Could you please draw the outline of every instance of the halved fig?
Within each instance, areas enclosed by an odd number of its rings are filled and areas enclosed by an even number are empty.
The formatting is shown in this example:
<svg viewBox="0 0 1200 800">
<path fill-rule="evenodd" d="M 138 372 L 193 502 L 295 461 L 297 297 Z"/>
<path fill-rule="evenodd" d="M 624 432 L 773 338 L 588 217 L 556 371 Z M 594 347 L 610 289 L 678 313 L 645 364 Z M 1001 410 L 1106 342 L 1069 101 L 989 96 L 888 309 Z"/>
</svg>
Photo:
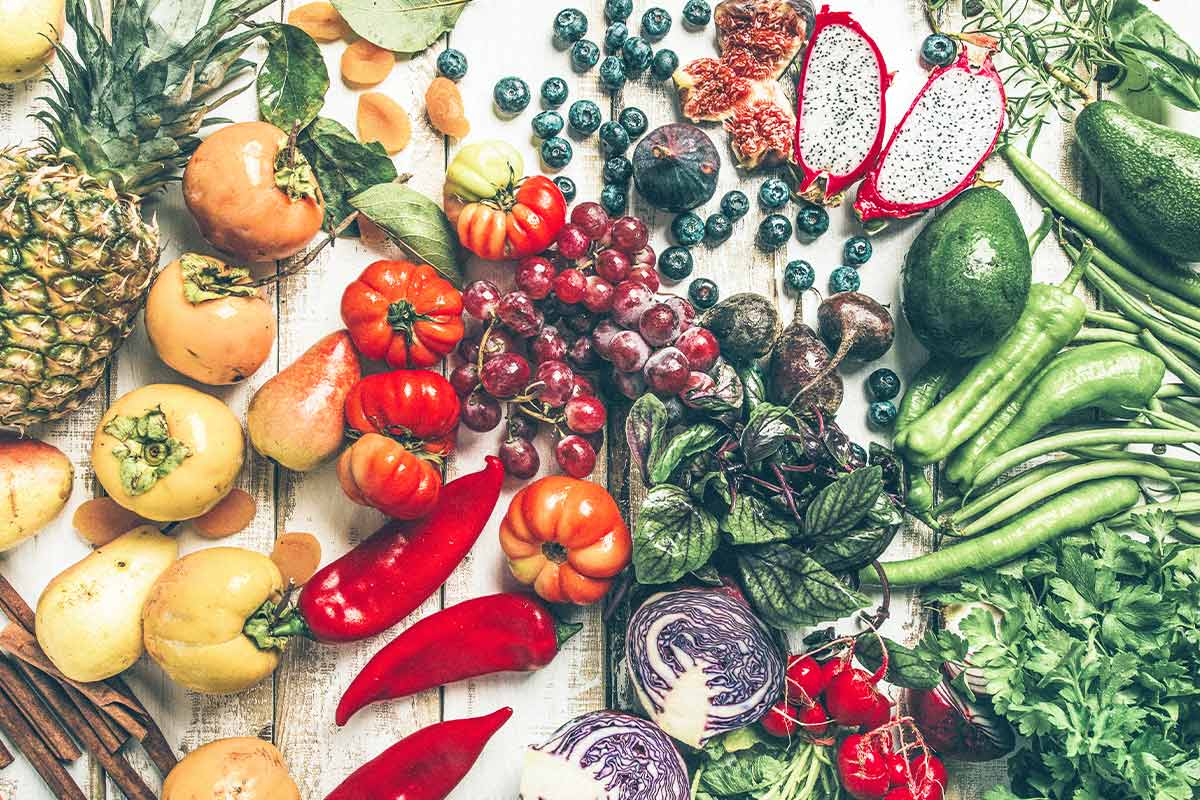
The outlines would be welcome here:
<svg viewBox="0 0 1200 800">
<path fill-rule="evenodd" d="M 731 146 L 740 167 L 752 170 L 764 165 L 772 166 L 786 161 L 791 153 L 796 122 L 788 99 L 777 82 L 755 84 L 750 97 L 735 108 L 732 116 L 725 120 L 724 125 L 731 138 Z"/>
<path fill-rule="evenodd" d="M 714 58 L 700 58 L 686 64 L 674 73 L 673 78 L 680 96 L 681 107 L 685 116 L 693 122 L 706 121 L 722 121 L 732 116 L 736 107 L 749 97 L 754 85 L 745 78 L 739 76 L 719 60 Z"/>
<path fill-rule="evenodd" d="M 802 50 L 813 26 L 814 11 L 808 0 L 725 0 L 717 5 L 714 15 L 722 57 L 738 74 L 751 79 L 778 79 Z"/>
</svg>

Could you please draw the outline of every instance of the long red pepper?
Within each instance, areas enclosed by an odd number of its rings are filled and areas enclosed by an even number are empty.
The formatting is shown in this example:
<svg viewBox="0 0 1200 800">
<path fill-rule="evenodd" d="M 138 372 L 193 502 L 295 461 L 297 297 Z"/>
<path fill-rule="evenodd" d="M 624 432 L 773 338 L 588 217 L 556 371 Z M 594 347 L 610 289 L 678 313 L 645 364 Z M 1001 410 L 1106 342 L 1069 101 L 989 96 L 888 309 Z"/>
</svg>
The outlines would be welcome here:
<svg viewBox="0 0 1200 800">
<path fill-rule="evenodd" d="M 488 456 L 483 470 L 460 477 L 444 486 L 433 512 L 417 521 L 391 521 L 344 556 L 321 569 L 303 588 L 296 604 L 304 633 L 320 641 L 333 642 L 357 641 L 377 634 L 397 624 L 437 591 L 472 548 L 487 523 L 498 500 L 505 474 L 500 459 Z M 272 632 L 287 634 L 287 621 Z"/>
<path fill-rule="evenodd" d="M 327 796 L 325 800 L 443 800 L 468 773 L 491 737 L 512 716 L 512 709 L 506 707 L 486 716 L 433 724 L 406 737 L 354 772 Z"/>
<path fill-rule="evenodd" d="M 336 723 L 341 727 L 359 710 L 374 702 L 398 698 L 456 681 L 502 671 L 536 670 L 549 664 L 564 643 L 583 626 L 559 624 L 544 605 L 527 594 L 501 593 L 465 601 L 429 616 L 412 625 L 373 657 L 348 687 L 337 708 Z"/>
</svg>

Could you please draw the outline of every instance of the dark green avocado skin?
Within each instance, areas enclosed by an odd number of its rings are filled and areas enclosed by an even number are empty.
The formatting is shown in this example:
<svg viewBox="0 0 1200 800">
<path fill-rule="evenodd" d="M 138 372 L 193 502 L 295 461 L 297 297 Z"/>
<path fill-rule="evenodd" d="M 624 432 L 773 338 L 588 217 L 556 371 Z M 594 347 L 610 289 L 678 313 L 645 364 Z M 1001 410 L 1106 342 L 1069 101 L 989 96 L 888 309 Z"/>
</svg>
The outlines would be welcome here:
<svg viewBox="0 0 1200 800">
<path fill-rule="evenodd" d="M 1012 203 L 1000 192 L 987 186 L 965 190 L 917 235 L 906 257 L 903 268 L 902 302 L 904 313 L 917 339 L 933 354 L 955 358 L 978 356 L 990 352 L 1017 320 L 1026 303 L 1032 276 L 1032 264 L 1025 233 Z"/>
<path fill-rule="evenodd" d="M 1087 161 L 1099 179 L 1105 200 L 1117 212 L 1111 215 L 1131 233 L 1166 254 L 1187 262 L 1200 261 L 1200 138 L 1155 123 L 1137 116 L 1122 105 L 1108 101 L 1098 101 L 1087 106 L 1078 116 L 1075 124 L 1078 142 Z"/>
</svg>

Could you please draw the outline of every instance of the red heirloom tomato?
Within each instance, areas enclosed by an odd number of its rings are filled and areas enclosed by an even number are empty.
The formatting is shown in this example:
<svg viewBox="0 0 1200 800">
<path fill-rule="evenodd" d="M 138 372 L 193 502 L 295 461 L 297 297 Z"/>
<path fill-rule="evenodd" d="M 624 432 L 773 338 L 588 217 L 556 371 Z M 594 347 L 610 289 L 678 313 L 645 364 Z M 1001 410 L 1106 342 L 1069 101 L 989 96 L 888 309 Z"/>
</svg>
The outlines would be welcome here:
<svg viewBox="0 0 1200 800">
<path fill-rule="evenodd" d="M 414 453 L 399 441 L 380 434 L 368 433 L 358 440 L 341 455 L 337 467 L 338 476 L 344 492 L 353 502 L 378 509 L 390 517 L 407 520 L 416 519 L 428 514 L 436 504 L 442 485 L 442 478 L 436 463 L 430 458 Z"/>
<path fill-rule="evenodd" d="M 397 370 L 363 377 L 351 390 L 345 402 L 346 421 L 352 429 L 361 433 L 380 433 L 398 439 L 411 450 L 437 455 L 446 455 L 453 451 L 460 414 L 460 401 L 452 386 L 442 375 L 426 370 Z"/>
<path fill-rule="evenodd" d="M 430 265 L 391 260 L 381 260 L 370 264 L 359 277 L 346 288 L 341 301 L 341 315 L 358 350 L 367 358 L 386 361 L 392 368 L 421 368 L 433 366 L 456 347 L 464 333 L 462 295 Z"/>
</svg>

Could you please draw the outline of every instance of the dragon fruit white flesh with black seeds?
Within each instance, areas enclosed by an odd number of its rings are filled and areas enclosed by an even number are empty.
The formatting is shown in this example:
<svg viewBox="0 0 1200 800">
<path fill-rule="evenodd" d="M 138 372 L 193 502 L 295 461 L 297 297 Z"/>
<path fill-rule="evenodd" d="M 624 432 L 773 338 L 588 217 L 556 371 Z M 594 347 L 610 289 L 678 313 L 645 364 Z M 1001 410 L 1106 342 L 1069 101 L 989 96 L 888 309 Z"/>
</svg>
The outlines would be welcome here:
<svg viewBox="0 0 1200 800">
<path fill-rule="evenodd" d="M 891 79 L 876 43 L 847 12 L 831 12 L 826 5 L 817 16 L 813 34 L 798 84 L 798 117 L 795 146 L 795 159 L 801 172 L 800 193 L 809 201 L 829 205 L 839 205 L 845 190 L 861 179 L 876 161 L 883 144 L 885 112 L 885 95 Z"/>
<path fill-rule="evenodd" d="M 976 65 L 965 47 L 956 62 L 934 72 L 892 135 L 877 162 L 861 184 L 854 208 L 864 222 L 876 219 L 908 217 L 944 203 L 972 185 L 982 164 L 994 149 L 1004 123 L 1006 98 L 1003 84 L 988 54 Z"/>
</svg>

